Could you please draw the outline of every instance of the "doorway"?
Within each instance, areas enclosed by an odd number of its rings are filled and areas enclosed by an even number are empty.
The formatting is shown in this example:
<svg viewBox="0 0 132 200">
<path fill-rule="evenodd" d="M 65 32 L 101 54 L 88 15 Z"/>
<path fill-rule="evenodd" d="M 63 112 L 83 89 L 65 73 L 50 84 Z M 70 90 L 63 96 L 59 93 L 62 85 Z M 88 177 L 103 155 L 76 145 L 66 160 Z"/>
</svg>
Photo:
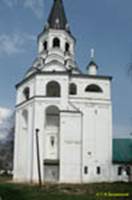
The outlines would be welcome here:
<svg viewBox="0 0 132 200">
<path fill-rule="evenodd" d="M 44 164 L 44 181 L 47 182 L 58 182 L 59 180 L 59 165 L 57 164 Z"/>
</svg>

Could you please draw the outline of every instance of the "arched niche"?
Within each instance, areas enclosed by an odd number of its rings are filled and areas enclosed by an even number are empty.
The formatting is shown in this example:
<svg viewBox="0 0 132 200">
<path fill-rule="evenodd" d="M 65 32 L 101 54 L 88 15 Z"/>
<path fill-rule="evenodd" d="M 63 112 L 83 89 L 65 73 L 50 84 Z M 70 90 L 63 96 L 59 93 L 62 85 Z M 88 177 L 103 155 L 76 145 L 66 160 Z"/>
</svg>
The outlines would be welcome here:
<svg viewBox="0 0 132 200">
<path fill-rule="evenodd" d="M 45 124 L 45 154 L 47 159 L 59 159 L 59 138 L 60 118 L 59 109 L 55 106 L 50 106 L 46 109 L 45 114 L 45 119 L 46 117 Z"/>
<path fill-rule="evenodd" d="M 27 110 L 23 110 L 22 115 L 22 129 L 23 133 L 27 133 L 28 131 L 28 111 Z"/>
<path fill-rule="evenodd" d="M 49 106 L 46 110 L 46 127 L 52 127 L 50 128 L 55 127 L 59 128 L 60 121 L 60 117 L 59 110 L 56 106 Z"/>
</svg>

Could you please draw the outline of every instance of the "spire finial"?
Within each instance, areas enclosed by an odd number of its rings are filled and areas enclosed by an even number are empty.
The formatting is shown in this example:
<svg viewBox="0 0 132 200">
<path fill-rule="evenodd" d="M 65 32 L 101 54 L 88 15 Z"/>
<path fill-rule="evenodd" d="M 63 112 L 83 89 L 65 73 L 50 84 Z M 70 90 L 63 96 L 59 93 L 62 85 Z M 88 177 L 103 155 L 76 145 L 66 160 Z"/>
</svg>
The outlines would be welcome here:
<svg viewBox="0 0 132 200">
<path fill-rule="evenodd" d="M 95 49 L 93 48 L 90 50 L 91 54 L 91 59 L 94 60 L 95 56 Z"/>
<path fill-rule="evenodd" d="M 48 19 L 49 28 L 55 29 L 59 29 L 68 31 L 70 30 L 66 28 L 66 27 L 68 23 L 66 16 L 64 7 L 63 2 L 63 0 L 54 0 L 54 2 Z"/>
</svg>

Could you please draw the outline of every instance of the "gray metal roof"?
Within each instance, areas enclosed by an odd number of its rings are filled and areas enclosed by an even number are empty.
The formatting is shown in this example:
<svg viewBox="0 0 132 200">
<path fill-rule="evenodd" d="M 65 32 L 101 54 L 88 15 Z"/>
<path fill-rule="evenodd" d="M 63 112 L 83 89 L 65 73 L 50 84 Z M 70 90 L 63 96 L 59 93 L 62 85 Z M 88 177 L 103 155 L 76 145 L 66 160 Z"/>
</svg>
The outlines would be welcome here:
<svg viewBox="0 0 132 200">
<path fill-rule="evenodd" d="M 16 83 L 16 88 L 17 88 L 22 85 L 22 84 L 26 82 L 30 79 L 36 76 L 37 75 L 43 75 L 41 76 L 46 75 L 44 76 L 49 75 L 53 76 L 58 75 L 56 76 L 61 75 L 59 76 L 63 75 L 62 76 L 64 75 L 77 78 L 81 78 L 92 79 L 97 79 L 110 80 L 111 82 L 112 78 L 113 77 L 109 76 L 94 75 L 82 74 L 83 73 L 76 74 L 72 74 L 67 71 L 54 71 L 56 72 L 50 71 L 45 71 L 41 72 L 43 71 L 37 71 L 36 69 L 36 71 L 27 77 L 25 77 L 22 81 L 17 84 Z"/>
<path fill-rule="evenodd" d="M 94 60 L 91 60 L 88 65 L 87 68 L 88 70 L 89 68 L 89 67 L 94 65 L 95 66 L 98 68 L 98 66 Z"/>
<path fill-rule="evenodd" d="M 64 30 L 69 31 L 67 19 L 65 13 L 63 2 L 62 0 L 54 0 L 54 3 L 49 16 L 48 20 L 48 24 L 49 28 L 57 29 L 61 29 Z"/>
</svg>

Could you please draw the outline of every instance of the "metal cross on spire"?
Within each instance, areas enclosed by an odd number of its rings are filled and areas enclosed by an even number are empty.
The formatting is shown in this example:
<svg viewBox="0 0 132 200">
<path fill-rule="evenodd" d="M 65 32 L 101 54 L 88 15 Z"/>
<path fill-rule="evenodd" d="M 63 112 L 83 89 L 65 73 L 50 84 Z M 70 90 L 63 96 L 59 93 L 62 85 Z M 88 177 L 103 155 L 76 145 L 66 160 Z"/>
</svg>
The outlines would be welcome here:
<svg viewBox="0 0 132 200">
<path fill-rule="evenodd" d="M 91 54 L 91 59 L 94 60 L 95 56 L 95 49 L 93 48 L 90 50 Z"/>
</svg>

